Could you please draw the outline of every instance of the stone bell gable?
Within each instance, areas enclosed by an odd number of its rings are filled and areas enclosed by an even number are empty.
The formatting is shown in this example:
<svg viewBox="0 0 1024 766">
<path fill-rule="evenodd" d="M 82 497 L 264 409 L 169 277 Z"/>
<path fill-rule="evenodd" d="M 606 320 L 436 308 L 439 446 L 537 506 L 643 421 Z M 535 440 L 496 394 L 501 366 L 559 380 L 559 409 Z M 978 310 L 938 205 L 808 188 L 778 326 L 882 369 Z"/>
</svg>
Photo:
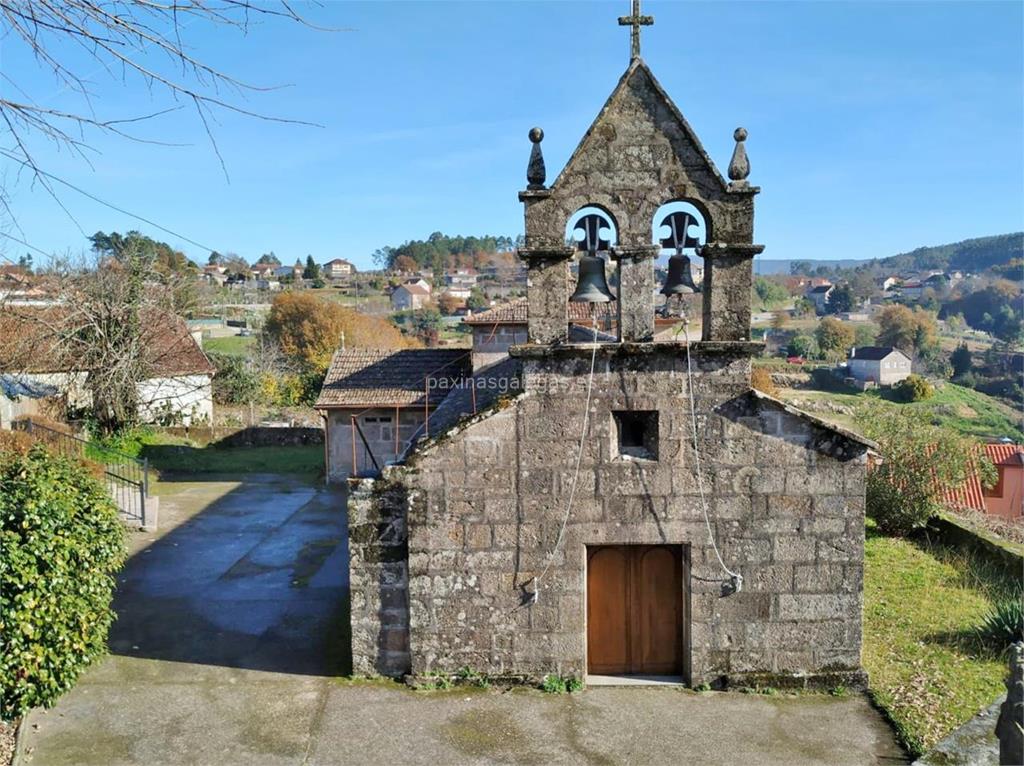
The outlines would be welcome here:
<svg viewBox="0 0 1024 766">
<path fill-rule="evenodd" d="M 534 146 L 528 177 L 529 187 L 518 196 L 525 206 L 525 246 L 519 254 L 527 262 L 530 310 L 529 338 L 533 343 L 555 343 L 565 341 L 565 302 L 570 292 L 570 263 L 574 250 L 565 246 L 566 222 L 577 212 L 590 206 L 602 209 L 616 229 L 617 240 L 609 255 L 619 268 L 619 323 L 622 340 L 646 342 L 654 339 L 652 296 L 655 288 L 653 262 L 660 248 L 651 239 L 657 210 L 670 202 L 687 202 L 700 211 L 705 223 L 705 241 L 699 253 L 704 257 L 703 340 L 740 341 L 748 340 L 753 257 L 764 249 L 753 243 L 754 197 L 760 190 L 746 181 L 749 170 L 744 144 L 747 134 L 743 128 L 735 130 L 736 147 L 730 166 L 731 183 L 724 180 L 692 129 L 641 58 L 634 58 L 560 175 L 550 188 L 543 187 L 546 174 L 540 146 L 544 132 L 536 128 L 529 134 Z"/>
<path fill-rule="evenodd" d="M 661 204 L 674 200 L 688 200 L 703 209 L 710 225 L 709 241 L 743 244 L 753 243 L 753 196 L 760 190 L 744 182 L 726 183 L 688 122 L 664 90 L 642 58 L 634 59 L 556 180 L 548 189 L 529 189 L 519 194 L 526 207 L 526 249 L 564 247 L 565 223 L 574 212 L 587 205 L 600 206 L 611 215 L 618 228 L 618 244 L 622 247 L 650 247 L 652 216 Z"/>
</svg>

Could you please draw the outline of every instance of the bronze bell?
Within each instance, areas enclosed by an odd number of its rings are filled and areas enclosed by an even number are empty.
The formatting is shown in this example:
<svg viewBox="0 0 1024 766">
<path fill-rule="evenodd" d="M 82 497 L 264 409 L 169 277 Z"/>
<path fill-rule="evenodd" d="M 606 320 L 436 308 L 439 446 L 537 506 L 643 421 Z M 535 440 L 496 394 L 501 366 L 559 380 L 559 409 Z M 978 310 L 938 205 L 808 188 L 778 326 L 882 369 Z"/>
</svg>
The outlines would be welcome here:
<svg viewBox="0 0 1024 766">
<path fill-rule="evenodd" d="M 610 291 L 606 280 L 604 260 L 596 255 L 583 254 L 579 260 L 578 280 L 576 288 L 569 300 L 572 302 L 603 303 L 617 300 Z"/>
<path fill-rule="evenodd" d="M 694 282 L 692 275 L 690 258 L 678 253 L 669 257 L 668 274 L 664 285 L 660 293 L 669 296 L 698 293 L 700 289 Z"/>
</svg>

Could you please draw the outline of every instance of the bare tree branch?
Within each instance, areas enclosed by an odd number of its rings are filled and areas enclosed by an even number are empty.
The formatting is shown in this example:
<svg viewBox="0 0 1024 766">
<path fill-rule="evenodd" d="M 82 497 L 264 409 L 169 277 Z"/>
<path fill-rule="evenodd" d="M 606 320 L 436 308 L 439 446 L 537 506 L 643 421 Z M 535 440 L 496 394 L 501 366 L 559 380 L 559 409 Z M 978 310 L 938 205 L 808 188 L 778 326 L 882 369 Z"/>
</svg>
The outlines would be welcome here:
<svg viewBox="0 0 1024 766">
<path fill-rule="evenodd" d="M 176 145 L 132 135 L 121 128 L 124 124 L 150 121 L 182 107 L 178 106 L 132 117 L 100 117 L 93 108 L 90 74 L 77 71 L 75 48 L 83 49 L 101 71 L 127 82 L 135 78 L 177 100 L 187 100 L 195 106 L 198 118 L 226 177 L 227 168 L 209 124 L 216 108 L 267 121 L 312 126 L 316 123 L 266 114 L 243 106 L 221 92 L 226 91 L 238 97 L 275 90 L 286 85 L 264 86 L 249 83 L 217 68 L 190 52 L 184 37 L 188 27 L 195 23 L 214 24 L 246 33 L 255 19 L 281 19 L 319 30 L 284 0 L 257 4 L 246 0 L 189 0 L 185 2 L 150 0 L 0 0 L 0 26 L 8 49 L 20 42 L 43 68 L 49 69 L 63 89 L 77 93 L 82 108 L 70 110 L 56 109 L 26 93 L 7 71 L 3 76 L 23 97 L 16 100 L 0 95 L 0 133 L 9 135 L 8 150 L 50 195 L 61 204 L 49 181 L 30 149 L 28 137 L 37 135 L 87 161 L 88 132 L 93 130 L 144 143 Z M 0 207 L 12 215 L 9 192 L 0 186 Z"/>
</svg>

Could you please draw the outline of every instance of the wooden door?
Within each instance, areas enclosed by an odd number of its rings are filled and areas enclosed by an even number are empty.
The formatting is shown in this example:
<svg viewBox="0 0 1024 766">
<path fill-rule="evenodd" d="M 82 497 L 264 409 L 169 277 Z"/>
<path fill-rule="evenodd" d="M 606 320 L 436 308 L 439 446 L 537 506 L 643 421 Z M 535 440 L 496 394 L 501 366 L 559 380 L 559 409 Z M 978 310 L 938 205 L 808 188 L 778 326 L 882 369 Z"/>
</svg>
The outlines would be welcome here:
<svg viewBox="0 0 1024 766">
<path fill-rule="evenodd" d="M 684 641 L 683 628 L 684 595 L 682 572 L 682 550 L 680 546 L 636 546 L 598 546 L 588 550 L 588 670 L 594 674 L 625 674 L 678 675 L 682 674 Z"/>
</svg>

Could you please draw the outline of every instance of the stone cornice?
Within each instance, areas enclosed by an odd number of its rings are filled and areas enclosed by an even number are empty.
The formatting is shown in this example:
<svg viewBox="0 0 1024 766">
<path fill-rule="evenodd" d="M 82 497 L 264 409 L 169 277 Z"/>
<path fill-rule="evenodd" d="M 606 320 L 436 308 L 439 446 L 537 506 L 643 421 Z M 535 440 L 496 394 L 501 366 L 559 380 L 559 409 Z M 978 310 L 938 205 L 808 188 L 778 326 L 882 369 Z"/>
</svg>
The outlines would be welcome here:
<svg viewBox="0 0 1024 766">
<path fill-rule="evenodd" d="M 553 190 L 549 188 L 545 189 L 529 189 L 518 192 L 518 197 L 521 202 L 534 201 L 545 199 L 551 196 Z"/>
<path fill-rule="evenodd" d="M 568 260 L 574 257 L 575 253 L 577 252 L 575 248 L 562 246 L 563 247 L 519 248 L 517 251 L 518 257 L 526 261 L 535 260 Z"/>
<path fill-rule="evenodd" d="M 612 247 L 609 253 L 609 257 L 613 260 L 631 259 L 638 260 L 649 258 L 657 258 L 661 248 L 657 245 L 641 245 L 639 246 L 616 246 Z"/>
<path fill-rule="evenodd" d="M 744 182 L 730 182 L 727 187 L 727 193 L 742 196 L 742 195 L 753 196 L 761 192 L 761 187 L 748 185 Z"/>
<path fill-rule="evenodd" d="M 698 252 L 701 258 L 712 258 L 726 256 L 735 256 L 751 258 L 763 252 L 765 246 L 756 244 L 737 244 L 714 242 L 709 242 L 702 246 Z"/>
</svg>

